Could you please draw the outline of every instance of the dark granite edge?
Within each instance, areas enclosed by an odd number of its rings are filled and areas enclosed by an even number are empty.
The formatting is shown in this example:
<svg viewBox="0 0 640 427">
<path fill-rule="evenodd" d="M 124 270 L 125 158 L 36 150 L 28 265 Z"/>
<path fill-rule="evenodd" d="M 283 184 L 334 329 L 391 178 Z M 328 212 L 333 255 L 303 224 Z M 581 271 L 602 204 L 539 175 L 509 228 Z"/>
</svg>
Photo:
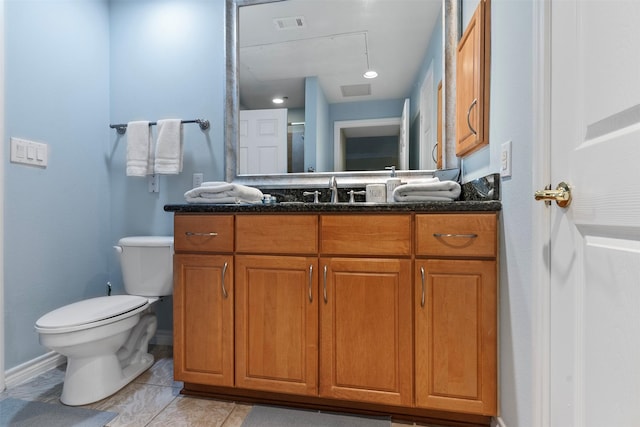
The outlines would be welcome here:
<svg viewBox="0 0 640 427">
<path fill-rule="evenodd" d="M 500 201 L 454 201 L 448 202 L 432 201 L 417 203 L 382 203 L 378 204 L 362 203 L 340 203 L 336 204 L 324 203 L 291 203 L 261 204 L 169 204 L 164 206 L 164 211 L 178 213 L 308 213 L 353 212 L 385 213 L 404 212 L 449 212 L 500 211 L 502 206 Z"/>
</svg>

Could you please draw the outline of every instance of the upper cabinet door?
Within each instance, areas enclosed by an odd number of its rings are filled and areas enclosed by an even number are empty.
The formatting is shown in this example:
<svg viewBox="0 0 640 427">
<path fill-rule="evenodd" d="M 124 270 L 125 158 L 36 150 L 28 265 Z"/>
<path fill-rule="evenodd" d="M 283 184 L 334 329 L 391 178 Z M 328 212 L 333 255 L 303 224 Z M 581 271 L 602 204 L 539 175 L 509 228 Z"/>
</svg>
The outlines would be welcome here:
<svg viewBox="0 0 640 427">
<path fill-rule="evenodd" d="M 465 156 L 488 144 L 489 120 L 489 82 L 490 60 L 490 9 L 489 0 L 481 0 L 458 45 L 456 69 L 456 155 Z"/>
</svg>

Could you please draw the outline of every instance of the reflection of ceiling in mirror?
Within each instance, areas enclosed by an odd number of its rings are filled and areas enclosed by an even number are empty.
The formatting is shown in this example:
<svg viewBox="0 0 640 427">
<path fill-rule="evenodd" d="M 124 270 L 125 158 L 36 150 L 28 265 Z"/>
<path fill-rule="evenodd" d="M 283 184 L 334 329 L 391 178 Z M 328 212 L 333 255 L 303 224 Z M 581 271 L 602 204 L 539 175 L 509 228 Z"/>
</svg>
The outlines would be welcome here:
<svg viewBox="0 0 640 427">
<path fill-rule="evenodd" d="M 287 0 L 289 1 L 240 7 L 239 15 L 239 44 L 240 104 L 244 109 L 272 108 L 271 101 L 274 95 L 288 96 L 288 108 L 304 108 L 304 77 L 316 75 L 329 103 L 405 98 L 410 94 L 429 42 L 428 38 L 432 31 L 442 5 L 441 0 Z M 344 96 L 342 86 L 371 85 L 369 96 Z M 362 76 L 369 66 L 380 74 L 378 78 L 369 81 Z M 281 25 L 284 18 L 286 25 Z"/>
</svg>

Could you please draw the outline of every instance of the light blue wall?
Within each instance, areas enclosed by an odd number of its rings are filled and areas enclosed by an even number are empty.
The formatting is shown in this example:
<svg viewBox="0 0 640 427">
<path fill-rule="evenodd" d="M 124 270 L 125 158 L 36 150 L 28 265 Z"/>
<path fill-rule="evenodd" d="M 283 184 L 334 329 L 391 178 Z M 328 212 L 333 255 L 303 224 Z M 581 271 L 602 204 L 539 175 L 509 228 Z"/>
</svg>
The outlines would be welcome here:
<svg viewBox="0 0 640 427">
<path fill-rule="evenodd" d="M 533 291 L 537 285 L 532 279 L 532 258 L 533 191 L 532 161 L 534 144 L 539 143 L 532 140 L 533 130 L 533 1 L 492 0 L 491 27 L 492 34 L 491 57 L 490 148 L 474 155 L 477 167 L 474 173 L 483 174 L 482 170 L 493 172 L 499 172 L 501 143 L 512 140 L 512 178 L 502 179 L 502 200 L 500 256 L 500 376 L 501 416 L 505 426 L 532 427 L 533 377 L 533 339 L 532 335 Z M 471 173 L 467 165 L 468 179 Z"/>
<path fill-rule="evenodd" d="M 223 1 L 114 1 L 111 16 L 104 0 L 56 0 L 44 1 L 8 0 L 6 6 L 6 37 L 5 254 L 6 369 L 11 368 L 44 353 L 32 326 L 41 314 L 72 301 L 103 294 L 105 281 L 112 280 L 121 293 L 120 272 L 110 246 L 125 234 L 171 234 L 173 217 L 161 209 L 166 202 L 182 202 L 182 193 L 191 186 L 191 172 L 204 172 L 206 181 L 223 178 L 223 141 L 222 137 L 224 72 Z M 513 140 L 513 177 L 502 182 L 503 200 L 500 265 L 500 328 L 501 414 L 506 426 L 529 427 L 532 413 L 531 264 L 531 237 L 532 78 L 532 1 L 492 0 L 491 146 L 465 161 L 468 177 L 498 171 L 500 143 Z M 167 117 L 208 118 L 213 128 L 205 135 L 194 125 L 185 125 L 185 171 L 179 176 L 162 177 L 160 194 L 148 194 L 145 179 L 124 177 L 125 140 L 106 127 L 108 123 Z M 49 143 L 51 164 L 45 170 L 9 164 L 8 139 L 11 135 Z M 173 4 L 183 9 L 191 24 L 181 30 L 179 37 L 158 42 L 149 36 L 169 30 L 151 18 Z"/>
<path fill-rule="evenodd" d="M 184 202 L 183 193 L 191 187 L 192 172 L 203 172 L 205 180 L 223 179 L 224 149 L 223 137 L 224 103 L 224 1 L 179 0 L 55 0 L 45 1 L 9 0 L 6 5 L 6 141 L 13 136 L 49 143 L 49 168 L 39 169 L 10 164 L 7 143 L 5 179 L 5 237 L 6 369 L 45 353 L 32 326 L 43 313 L 71 302 L 104 294 L 107 280 L 114 284 L 114 293 L 123 293 L 119 265 L 111 247 L 121 236 L 141 234 L 173 234 L 172 215 L 163 211 L 164 204 Z M 168 117 L 209 119 L 212 129 L 203 133 L 197 125 L 184 125 L 185 154 L 183 174 L 160 177 L 160 193 L 148 193 L 146 178 L 125 177 L 126 140 L 107 125 L 143 119 L 154 120 Z M 171 329 L 171 297 L 158 304 L 160 329 Z"/>
<path fill-rule="evenodd" d="M 126 235 L 171 235 L 173 231 L 173 215 L 162 210 L 166 203 L 184 203 L 183 193 L 192 187 L 192 173 L 203 172 L 205 181 L 224 180 L 224 155 L 223 130 L 224 106 L 224 2 L 204 0 L 112 0 L 110 22 L 111 37 L 110 98 L 111 123 L 125 123 L 132 120 L 155 120 L 164 118 L 209 119 L 212 127 L 204 133 L 197 124 L 184 124 L 184 164 L 182 174 L 160 176 L 160 193 L 149 193 L 147 178 L 125 176 L 126 156 L 126 136 L 121 137 L 113 130 L 109 135 L 111 149 L 108 161 L 111 191 L 113 201 L 110 212 L 113 242 Z M 159 329 L 171 329 L 172 300 L 169 298 L 158 304 Z M 114 291 L 123 293 L 120 275 L 113 275 Z"/>
<path fill-rule="evenodd" d="M 111 255 L 111 198 L 108 166 L 109 142 L 109 37 L 108 2 L 101 0 L 69 1 L 43 1 L 11 0 L 6 2 L 5 136 L 5 198 L 4 202 L 5 288 L 5 368 L 9 369 L 44 353 L 34 329 L 34 322 L 48 311 L 74 301 L 104 294 L 109 274 L 108 261 Z M 48 143 L 50 165 L 43 169 L 9 163 L 9 140 L 11 136 Z"/>
</svg>

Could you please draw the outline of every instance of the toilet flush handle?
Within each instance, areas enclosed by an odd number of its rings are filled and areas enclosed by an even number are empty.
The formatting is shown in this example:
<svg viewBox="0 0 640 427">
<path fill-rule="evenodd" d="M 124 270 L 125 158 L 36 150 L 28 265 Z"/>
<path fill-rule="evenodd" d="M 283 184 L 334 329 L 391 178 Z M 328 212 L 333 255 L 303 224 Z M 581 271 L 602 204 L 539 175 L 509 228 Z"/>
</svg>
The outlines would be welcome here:
<svg viewBox="0 0 640 427">
<path fill-rule="evenodd" d="M 113 247 L 119 255 L 120 254 L 123 252 L 123 248 L 120 246 L 116 246 L 118 245 L 114 246 Z"/>
</svg>

